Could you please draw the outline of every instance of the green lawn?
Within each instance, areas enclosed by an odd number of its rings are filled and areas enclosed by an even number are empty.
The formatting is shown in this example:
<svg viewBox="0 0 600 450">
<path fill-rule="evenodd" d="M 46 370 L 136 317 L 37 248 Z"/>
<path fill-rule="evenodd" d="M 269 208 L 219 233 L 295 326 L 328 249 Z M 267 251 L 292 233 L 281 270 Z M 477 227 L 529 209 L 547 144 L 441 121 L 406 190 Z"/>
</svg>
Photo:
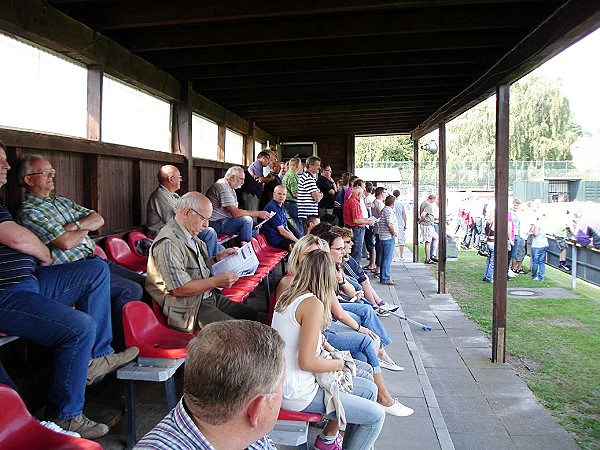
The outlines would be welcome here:
<svg viewBox="0 0 600 450">
<path fill-rule="evenodd" d="M 579 280 L 577 286 L 578 299 L 553 299 L 509 298 L 507 306 L 507 351 L 508 359 L 527 382 L 532 390 L 560 421 L 564 428 L 572 433 L 583 449 L 600 449 L 600 289 Z M 459 260 L 447 262 L 447 288 L 466 314 L 479 325 L 480 329 L 490 335 L 492 323 L 492 284 L 482 282 L 482 273 L 485 259 L 472 251 L 460 251 Z M 547 266 L 545 282 L 532 282 L 530 274 L 520 275 L 507 283 L 509 287 L 562 287 L 570 290 L 570 275 L 564 273 Z M 524 267 L 529 269 L 529 258 L 525 259 Z"/>
</svg>

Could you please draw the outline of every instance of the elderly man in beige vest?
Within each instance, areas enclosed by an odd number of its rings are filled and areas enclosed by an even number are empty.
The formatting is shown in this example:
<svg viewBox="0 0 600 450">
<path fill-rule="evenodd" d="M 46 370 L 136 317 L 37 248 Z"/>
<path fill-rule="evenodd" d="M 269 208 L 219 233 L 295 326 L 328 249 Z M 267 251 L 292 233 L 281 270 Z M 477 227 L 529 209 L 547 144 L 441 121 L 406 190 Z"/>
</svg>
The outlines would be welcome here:
<svg viewBox="0 0 600 450">
<path fill-rule="evenodd" d="M 218 292 L 216 288 L 229 288 L 238 280 L 238 274 L 231 272 L 224 272 L 215 276 L 210 275 L 212 264 L 236 252 L 236 248 L 228 248 L 209 258 L 205 243 L 196 237 L 207 225 L 212 213 L 212 204 L 202 193 L 190 192 L 178 199 L 175 208 L 175 216 L 164 226 L 156 237 L 150 251 L 146 284 L 146 289 L 161 306 L 170 326 L 181 331 L 191 331 L 212 322 L 233 319 L 257 320 L 258 312 L 245 304 L 233 302 Z"/>
</svg>

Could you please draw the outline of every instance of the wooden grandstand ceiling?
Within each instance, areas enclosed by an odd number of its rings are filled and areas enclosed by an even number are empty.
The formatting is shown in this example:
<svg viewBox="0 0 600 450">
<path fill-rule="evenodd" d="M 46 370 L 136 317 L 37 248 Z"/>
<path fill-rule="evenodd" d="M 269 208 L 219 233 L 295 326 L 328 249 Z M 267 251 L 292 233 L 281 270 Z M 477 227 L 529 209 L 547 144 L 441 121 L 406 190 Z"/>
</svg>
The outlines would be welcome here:
<svg viewBox="0 0 600 450">
<path fill-rule="evenodd" d="M 500 0 L 319 0 L 262 1 L 232 0 L 205 1 L 189 0 L 45 0 L 44 2 L 129 50 L 134 55 L 154 65 L 182 83 L 191 82 L 194 91 L 273 135 L 283 138 L 307 139 L 319 135 L 409 133 L 420 136 L 442 121 L 449 120 L 493 92 L 495 85 L 514 81 L 600 25 L 600 0 L 538 0 L 522 1 Z"/>
</svg>

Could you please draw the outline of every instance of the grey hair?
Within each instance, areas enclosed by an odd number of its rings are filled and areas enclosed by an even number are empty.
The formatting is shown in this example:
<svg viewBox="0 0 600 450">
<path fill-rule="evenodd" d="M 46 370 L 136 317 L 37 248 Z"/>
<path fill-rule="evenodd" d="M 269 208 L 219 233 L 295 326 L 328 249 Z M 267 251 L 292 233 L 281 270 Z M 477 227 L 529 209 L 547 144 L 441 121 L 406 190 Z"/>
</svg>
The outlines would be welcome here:
<svg viewBox="0 0 600 450">
<path fill-rule="evenodd" d="M 233 176 L 236 176 L 243 177 L 244 171 L 243 167 L 237 166 L 231 166 L 226 172 L 224 178 L 228 180 L 229 179 Z"/>
<path fill-rule="evenodd" d="M 182 212 L 186 208 L 192 209 L 197 211 L 201 207 L 201 203 L 200 199 L 197 195 L 193 195 L 195 192 L 189 192 L 178 198 L 175 207 L 175 212 L 178 213 Z"/>
<path fill-rule="evenodd" d="M 197 337 L 189 342 L 184 375 L 184 398 L 187 406 L 192 414 L 213 425 L 225 424 L 234 417 L 258 395 L 271 396 L 277 392 L 284 370 L 284 342 L 276 330 L 268 326 L 257 322 L 245 320 L 230 320 L 209 324 L 202 328 Z"/>
<path fill-rule="evenodd" d="M 45 159 L 44 156 L 37 154 L 26 154 L 21 157 L 19 162 L 18 179 L 18 184 L 23 187 L 25 187 L 24 178 L 27 174 L 31 173 L 32 169 L 32 164 L 38 160 Z"/>
</svg>

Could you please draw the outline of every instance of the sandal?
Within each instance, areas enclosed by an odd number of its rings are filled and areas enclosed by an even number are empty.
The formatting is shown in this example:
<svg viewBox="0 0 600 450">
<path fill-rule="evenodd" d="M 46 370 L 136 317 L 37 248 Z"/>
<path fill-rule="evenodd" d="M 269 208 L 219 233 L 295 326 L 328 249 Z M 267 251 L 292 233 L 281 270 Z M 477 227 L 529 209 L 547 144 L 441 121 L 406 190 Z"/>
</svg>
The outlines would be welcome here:
<svg viewBox="0 0 600 450">
<path fill-rule="evenodd" d="M 387 280 L 389 281 L 385 281 L 380 284 L 391 286 L 395 286 L 396 284 L 396 282 L 392 280 Z"/>
<path fill-rule="evenodd" d="M 372 272 L 377 269 L 373 267 L 374 268 L 367 266 L 365 266 L 361 268 L 364 270 L 367 270 Z"/>
</svg>

